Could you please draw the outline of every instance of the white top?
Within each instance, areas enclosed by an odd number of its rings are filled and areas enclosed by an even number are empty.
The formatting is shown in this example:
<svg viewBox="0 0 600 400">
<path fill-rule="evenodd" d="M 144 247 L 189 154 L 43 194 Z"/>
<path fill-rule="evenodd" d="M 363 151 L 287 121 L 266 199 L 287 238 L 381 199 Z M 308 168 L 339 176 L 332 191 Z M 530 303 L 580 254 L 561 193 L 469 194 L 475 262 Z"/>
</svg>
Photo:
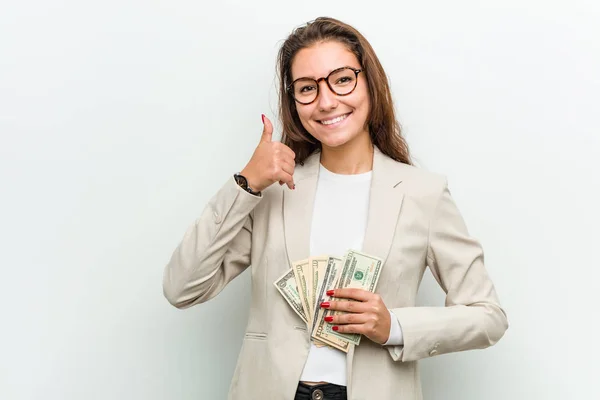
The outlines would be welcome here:
<svg viewBox="0 0 600 400">
<path fill-rule="evenodd" d="M 342 257 L 348 249 L 361 250 L 366 229 L 372 171 L 364 173 L 349 175 L 337 174 L 327 170 L 321 165 L 320 167 L 314 205 L 310 237 L 310 254 L 314 256 L 325 255 L 331 255 Z M 300 381 L 319 382 L 323 381 L 339 385 L 346 386 L 346 353 L 328 346 L 318 348 L 312 343 Z M 390 312 L 392 321 L 389 340 L 384 345 L 403 344 L 402 332 L 397 318 Z"/>
</svg>

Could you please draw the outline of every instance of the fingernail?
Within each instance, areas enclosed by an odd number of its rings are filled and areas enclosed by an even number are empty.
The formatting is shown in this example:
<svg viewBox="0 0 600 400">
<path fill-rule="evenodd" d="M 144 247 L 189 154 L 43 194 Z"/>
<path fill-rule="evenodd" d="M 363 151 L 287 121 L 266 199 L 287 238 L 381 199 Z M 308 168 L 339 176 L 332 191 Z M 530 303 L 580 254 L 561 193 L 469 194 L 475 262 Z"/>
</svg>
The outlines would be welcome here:
<svg viewBox="0 0 600 400">
<path fill-rule="evenodd" d="M 338 331 L 339 330 L 339 326 L 334 326 L 331 328 L 335 331 Z"/>
<path fill-rule="evenodd" d="M 332 322 L 333 320 L 333 316 L 327 316 L 323 319 L 327 322 Z"/>
<path fill-rule="evenodd" d="M 294 191 L 296 187 L 294 183 L 293 185 L 293 189 Z"/>
<path fill-rule="evenodd" d="M 265 115 L 263 114 L 261 114 L 262 122 L 264 124 Z"/>
<path fill-rule="evenodd" d="M 330 303 L 328 302 L 322 302 L 321 305 L 322 308 L 328 308 L 330 307 Z"/>
<path fill-rule="evenodd" d="M 331 296 L 335 295 L 334 294 L 334 290 L 328 290 L 326 293 L 326 295 Z"/>
</svg>

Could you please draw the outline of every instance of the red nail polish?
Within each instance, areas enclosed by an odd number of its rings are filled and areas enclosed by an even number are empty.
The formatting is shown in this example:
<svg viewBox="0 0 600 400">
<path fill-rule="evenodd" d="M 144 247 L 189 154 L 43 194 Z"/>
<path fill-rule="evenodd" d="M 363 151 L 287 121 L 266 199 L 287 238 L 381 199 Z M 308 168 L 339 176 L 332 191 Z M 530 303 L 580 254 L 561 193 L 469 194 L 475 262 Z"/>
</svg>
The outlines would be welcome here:
<svg viewBox="0 0 600 400">
<path fill-rule="evenodd" d="M 263 114 L 261 114 L 262 122 L 264 124 L 265 115 Z"/>
<path fill-rule="evenodd" d="M 339 329 L 339 327 L 338 326 L 334 326 L 331 328 L 335 331 L 338 331 Z"/>
<path fill-rule="evenodd" d="M 330 307 L 330 303 L 328 302 L 322 302 L 321 305 L 322 308 L 328 308 Z"/>
<path fill-rule="evenodd" d="M 323 319 L 327 322 L 332 322 L 333 320 L 333 316 L 327 316 Z"/>
<path fill-rule="evenodd" d="M 334 290 L 329 290 L 325 293 L 329 296 L 333 296 L 334 294 Z"/>
<path fill-rule="evenodd" d="M 293 188 L 294 191 L 296 187 L 294 183 Z"/>
</svg>

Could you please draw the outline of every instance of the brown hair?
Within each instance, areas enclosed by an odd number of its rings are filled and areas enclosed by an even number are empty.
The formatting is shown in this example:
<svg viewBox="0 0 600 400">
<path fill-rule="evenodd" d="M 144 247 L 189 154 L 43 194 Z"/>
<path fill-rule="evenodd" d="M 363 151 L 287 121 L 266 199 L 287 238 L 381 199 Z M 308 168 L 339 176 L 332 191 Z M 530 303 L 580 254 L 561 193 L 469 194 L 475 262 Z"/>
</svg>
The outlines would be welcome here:
<svg viewBox="0 0 600 400">
<path fill-rule="evenodd" d="M 372 142 L 385 154 L 397 161 L 407 164 L 412 165 L 411 159 L 407 143 L 401 133 L 401 128 L 396 118 L 388 80 L 384 70 L 369 42 L 353 27 L 335 19 L 326 17 L 321 17 L 294 30 L 285 41 L 279 51 L 277 60 L 279 79 L 279 110 L 283 129 L 282 142 L 293 150 L 296 155 L 296 163 L 302 165 L 306 158 L 316 150 L 321 148 L 321 144 L 303 126 L 298 115 L 295 102 L 291 94 L 287 89 L 292 82 L 291 67 L 295 56 L 301 49 L 309 47 L 319 42 L 336 41 L 346 46 L 357 58 L 364 71 L 369 90 L 370 108 L 369 116 L 366 122 Z"/>
</svg>

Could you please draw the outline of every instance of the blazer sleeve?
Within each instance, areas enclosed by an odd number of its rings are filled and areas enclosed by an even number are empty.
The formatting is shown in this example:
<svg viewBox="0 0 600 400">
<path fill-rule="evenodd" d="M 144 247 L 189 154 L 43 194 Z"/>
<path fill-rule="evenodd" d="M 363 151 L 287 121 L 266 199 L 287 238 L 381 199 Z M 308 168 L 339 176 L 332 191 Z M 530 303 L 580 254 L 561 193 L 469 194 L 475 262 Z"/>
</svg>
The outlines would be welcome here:
<svg viewBox="0 0 600 400">
<path fill-rule="evenodd" d="M 187 230 L 182 240 L 176 248 L 164 270 L 163 279 L 163 292 L 168 301 L 177 308 L 187 308 L 193 305 L 204 302 L 214 297 L 232 280 L 244 271 L 250 264 L 253 219 L 252 212 L 262 198 L 251 194 L 240 188 L 232 177 L 226 183 L 207 204 L 199 218 Z"/>
<path fill-rule="evenodd" d="M 398 317 L 403 333 L 404 345 L 386 347 L 395 361 L 413 361 L 437 355 L 460 351 L 485 348 L 494 345 L 504 334 L 509 327 L 505 312 L 501 307 L 493 284 L 485 268 L 483 251 L 479 242 L 469 235 L 463 219 L 452 198 L 446 181 L 444 181 L 443 189 L 430 221 L 427 263 L 434 277 L 446 294 L 445 307 L 414 307 L 398 308 L 390 310 Z"/>
</svg>

